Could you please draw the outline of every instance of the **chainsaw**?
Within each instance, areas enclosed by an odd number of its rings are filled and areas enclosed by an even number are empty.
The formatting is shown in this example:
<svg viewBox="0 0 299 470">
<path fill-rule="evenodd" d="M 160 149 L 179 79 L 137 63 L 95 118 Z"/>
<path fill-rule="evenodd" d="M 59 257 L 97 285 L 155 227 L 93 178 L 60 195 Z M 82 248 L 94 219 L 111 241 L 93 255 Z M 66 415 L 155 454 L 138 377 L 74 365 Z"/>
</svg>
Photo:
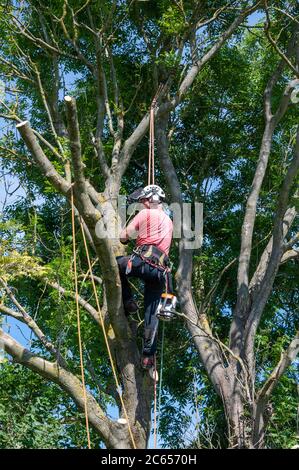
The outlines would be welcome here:
<svg viewBox="0 0 299 470">
<path fill-rule="evenodd" d="M 175 308 L 176 310 L 177 299 L 175 295 L 168 293 L 163 293 L 161 296 L 159 304 L 157 308 L 156 315 L 157 318 L 164 321 L 168 321 L 172 320 L 175 316 L 176 312 Z"/>
</svg>

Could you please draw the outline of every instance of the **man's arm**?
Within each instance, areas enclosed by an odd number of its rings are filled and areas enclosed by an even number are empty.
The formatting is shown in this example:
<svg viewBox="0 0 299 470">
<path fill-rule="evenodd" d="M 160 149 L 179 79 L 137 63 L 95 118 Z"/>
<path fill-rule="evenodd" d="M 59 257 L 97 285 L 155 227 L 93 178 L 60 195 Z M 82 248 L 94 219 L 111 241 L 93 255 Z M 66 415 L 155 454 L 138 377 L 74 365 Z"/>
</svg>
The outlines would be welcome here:
<svg viewBox="0 0 299 470">
<path fill-rule="evenodd" d="M 123 244 L 127 244 L 129 241 L 129 239 L 126 228 L 125 229 L 124 228 L 120 234 L 120 242 Z"/>
<path fill-rule="evenodd" d="M 128 226 L 121 231 L 120 236 L 120 242 L 123 244 L 127 244 L 130 240 L 131 239 L 135 239 L 137 234 L 138 234 L 139 228 L 140 217 L 140 213 L 138 213 L 133 219 Z"/>
</svg>

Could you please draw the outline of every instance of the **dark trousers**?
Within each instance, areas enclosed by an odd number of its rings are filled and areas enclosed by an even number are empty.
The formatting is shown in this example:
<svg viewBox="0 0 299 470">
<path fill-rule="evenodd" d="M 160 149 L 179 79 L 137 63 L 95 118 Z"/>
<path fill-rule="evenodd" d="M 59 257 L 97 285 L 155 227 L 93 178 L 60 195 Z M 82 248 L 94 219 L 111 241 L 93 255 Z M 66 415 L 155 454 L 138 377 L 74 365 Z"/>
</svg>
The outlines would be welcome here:
<svg viewBox="0 0 299 470">
<path fill-rule="evenodd" d="M 130 273 L 126 274 L 127 263 L 130 257 L 117 257 L 117 261 L 119 266 L 120 275 L 122 286 L 122 291 L 123 301 L 125 302 L 133 297 L 128 278 L 132 277 L 141 279 L 144 283 L 144 308 L 145 312 L 144 331 L 144 337 L 143 354 L 147 356 L 155 354 L 157 347 L 157 342 L 158 320 L 155 314 L 160 300 L 161 295 L 165 289 L 165 278 L 162 271 L 146 263 L 137 255 L 132 259 L 132 268 Z"/>
</svg>

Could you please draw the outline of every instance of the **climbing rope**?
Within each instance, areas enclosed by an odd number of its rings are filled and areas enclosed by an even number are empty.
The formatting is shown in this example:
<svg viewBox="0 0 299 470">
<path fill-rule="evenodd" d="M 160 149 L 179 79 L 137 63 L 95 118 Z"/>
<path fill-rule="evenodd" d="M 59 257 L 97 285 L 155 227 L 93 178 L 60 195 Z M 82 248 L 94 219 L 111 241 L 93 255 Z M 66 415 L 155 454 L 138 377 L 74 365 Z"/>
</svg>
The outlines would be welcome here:
<svg viewBox="0 0 299 470">
<path fill-rule="evenodd" d="M 75 282 L 77 319 L 78 333 L 78 338 L 80 357 L 81 376 L 83 391 L 84 406 L 86 426 L 86 431 L 89 449 L 91 448 L 89 426 L 88 416 L 87 399 L 84 371 L 83 351 L 81 333 L 80 310 L 79 304 L 78 281 L 76 262 L 76 249 L 75 226 L 75 210 L 73 192 L 73 188 L 71 188 L 71 201 L 72 223 L 73 252 L 74 264 L 74 274 Z M 83 238 L 87 260 L 97 307 L 108 353 L 113 373 L 117 391 L 119 395 L 122 408 L 124 412 L 134 450 L 137 448 L 133 435 L 128 416 L 123 400 L 121 390 L 117 376 L 110 348 L 98 297 L 95 283 L 92 268 L 92 264 L 90 258 L 88 246 L 86 240 L 84 229 L 81 217 L 79 215 L 80 226 Z"/>
<path fill-rule="evenodd" d="M 155 111 L 157 104 L 158 99 L 164 90 L 166 85 L 160 84 L 158 88 L 157 92 L 152 101 L 150 109 L 149 136 L 149 146 L 148 169 L 148 185 L 155 184 L 155 157 L 154 153 L 155 147 Z M 154 447 L 156 450 L 157 444 L 157 380 L 156 353 L 154 356 L 154 369 L 153 373 L 154 379 Z M 161 369 L 160 384 L 159 409 L 160 411 L 161 391 L 161 387 L 162 371 Z M 162 355 L 161 362 L 161 368 L 163 364 L 163 347 L 160 355 Z M 164 323 L 163 327 L 162 348 L 164 341 Z M 167 279 L 166 284 L 167 286 Z"/>
<path fill-rule="evenodd" d="M 80 312 L 79 301 L 76 252 L 75 223 L 75 211 L 73 191 L 73 187 L 71 187 L 71 202 L 72 224 L 73 253 L 74 267 L 75 295 L 76 301 L 77 323 L 80 360 L 81 377 L 83 390 L 84 407 L 88 448 L 91 449 L 90 432 L 89 427 L 87 398 L 85 380 L 82 342 L 81 331 Z M 82 221 L 80 214 L 79 216 L 80 226 L 81 230 L 93 288 L 102 329 L 109 358 L 114 377 L 116 387 L 125 416 L 130 436 L 134 449 L 137 449 L 136 445 L 123 399 L 120 385 L 117 376 L 115 367 L 110 348 L 102 314 L 95 284 L 89 252 Z M 154 135 L 154 126 L 155 110 L 158 98 L 165 86 L 160 84 L 156 94 L 152 102 L 150 110 L 150 124 L 149 147 L 148 178 L 148 185 L 155 183 Z M 157 401 L 156 368 L 156 354 L 154 357 L 154 446 L 156 449 L 157 441 Z M 159 409 L 160 411 L 161 393 L 161 383 L 160 381 L 159 402 Z M 162 349 L 164 341 L 164 324 L 163 327 L 163 332 Z M 163 348 L 162 350 L 162 357 L 163 359 Z M 161 371 L 161 379 L 162 377 L 162 369 Z M 162 359 L 161 367 L 163 362 Z"/>
<path fill-rule="evenodd" d="M 99 314 L 101 325 L 108 354 L 117 390 L 125 417 L 127 423 L 131 441 L 135 450 L 137 448 L 136 445 L 130 424 L 128 416 L 124 402 L 122 396 L 121 388 L 118 380 L 114 363 L 112 356 L 104 323 L 102 312 L 100 307 L 99 300 L 95 283 L 92 268 L 89 251 L 86 239 L 82 221 L 81 216 L 79 216 L 81 230 L 84 243 L 85 250 L 88 263 L 89 270 L 91 277 L 93 289 L 96 301 L 97 309 Z"/>
<path fill-rule="evenodd" d="M 74 271 L 75 293 L 76 303 L 77 321 L 78 339 L 80 359 L 81 378 L 82 382 L 83 391 L 84 407 L 85 417 L 86 431 L 88 444 L 88 448 L 91 449 L 90 435 L 88 418 L 87 399 L 84 370 L 83 353 L 81 333 L 80 311 L 79 302 L 78 284 L 77 271 L 76 244 L 75 225 L 75 220 L 73 192 L 73 188 L 71 188 L 71 202 L 72 224 L 73 253 Z"/>
<path fill-rule="evenodd" d="M 160 420 L 161 406 L 162 387 L 163 373 L 164 348 L 165 328 L 165 322 L 163 322 L 162 332 L 161 351 L 161 359 L 159 377 L 159 386 L 158 403 L 157 407 L 157 387 L 155 379 L 154 386 L 154 447 L 156 450 L 157 442 L 157 437 L 159 429 Z M 154 377 L 156 378 L 156 354 L 154 360 Z M 158 415 L 158 421 L 157 418 L 157 413 Z"/>
<path fill-rule="evenodd" d="M 150 122 L 149 143 L 149 151 L 148 172 L 148 185 L 153 184 L 154 184 L 155 173 L 154 170 L 154 118 L 156 102 L 155 98 L 154 97 L 150 110 Z"/>
<path fill-rule="evenodd" d="M 159 429 L 160 420 L 161 406 L 162 389 L 163 371 L 164 349 L 164 345 L 165 329 L 165 322 L 163 322 L 162 333 L 161 355 L 160 374 L 159 392 L 158 401 L 158 416 L 157 433 Z"/>
<path fill-rule="evenodd" d="M 155 123 L 155 109 L 157 105 L 157 101 L 165 87 L 165 85 L 160 84 L 158 88 L 157 92 L 152 101 L 150 109 L 150 115 L 149 138 L 149 146 L 148 169 L 148 185 L 155 184 L 155 164 L 154 147 L 154 143 L 155 135 L 154 137 Z"/>
<path fill-rule="evenodd" d="M 157 370 L 156 363 L 156 353 L 154 356 L 154 449 L 158 448 L 157 447 L 157 405 L 157 391 L 156 368 Z"/>
</svg>

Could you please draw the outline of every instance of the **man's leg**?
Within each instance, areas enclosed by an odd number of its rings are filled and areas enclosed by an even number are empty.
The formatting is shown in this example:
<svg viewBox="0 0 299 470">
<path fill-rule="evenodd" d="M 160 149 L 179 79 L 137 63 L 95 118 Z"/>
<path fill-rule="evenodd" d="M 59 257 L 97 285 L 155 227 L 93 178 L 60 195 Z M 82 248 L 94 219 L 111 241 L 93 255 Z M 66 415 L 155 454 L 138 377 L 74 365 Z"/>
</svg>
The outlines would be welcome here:
<svg viewBox="0 0 299 470">
<path fill-rule="evenodd" d="M 174 294 L 173 283 L 173 279 L 172 274 L 170 271 L 166 273 L 165 278 L 165 284 L 166 288 L 165 291 L 169 293 Z"/>
<path fill-rule="evenodd" d="M 144 338 L 143 356 L 152 356 L 156 353 L 157 345 L 158 320 L 156 316 L 156 311 L 162 294 L 164 290 L 164 279 L 160 271 L 147 265 L 145 275 L 144 302 L 145 315 Z"/>
<path fill-rule="evenodd" d="M 130 257 L 128 256 L 124 256 L 120 257 L 117 257 L 117 261 L 119 268 L 120 277 L 122 286 L 122 297 L 125 310 L 127 314 L 134 313 L 138 310 L 138 307 L 135 301 L 134 301 L 130 285 L 129 284 L 126 273 L 127 264 Z"/>
</svg>

